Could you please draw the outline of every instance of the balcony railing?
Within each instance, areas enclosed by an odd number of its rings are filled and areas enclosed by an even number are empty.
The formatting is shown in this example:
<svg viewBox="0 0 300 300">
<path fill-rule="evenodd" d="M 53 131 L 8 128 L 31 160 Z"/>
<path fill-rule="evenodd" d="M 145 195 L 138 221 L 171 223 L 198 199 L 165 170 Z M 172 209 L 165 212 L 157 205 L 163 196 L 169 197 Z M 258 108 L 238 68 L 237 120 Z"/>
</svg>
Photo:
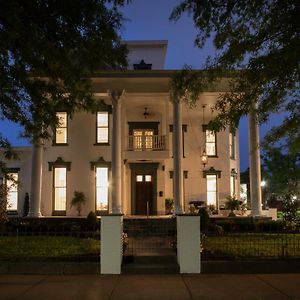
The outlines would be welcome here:
<svg viewBox="0 0 300 300">
<path fill-rule="evenodd" d="M 166 136 L 156 135 L 141 135 L 135 136 L 131 135 L 129 136 L 128 145 L 128 150 L 131 151 L 161 151 L 166 150 Z"/>
</svg>

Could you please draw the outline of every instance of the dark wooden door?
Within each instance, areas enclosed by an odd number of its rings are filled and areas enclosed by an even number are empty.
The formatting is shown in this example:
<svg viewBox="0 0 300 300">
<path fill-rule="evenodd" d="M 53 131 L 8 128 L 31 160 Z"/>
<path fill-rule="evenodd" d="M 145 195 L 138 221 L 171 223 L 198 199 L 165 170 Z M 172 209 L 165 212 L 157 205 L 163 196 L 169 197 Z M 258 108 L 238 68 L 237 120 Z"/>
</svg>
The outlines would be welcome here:
<svg viewBox="0 0 300 300">
<path fill-rule="evenodd" d="M 137 174 L 135 177 L 135 198 L 136 208 L 135 210 L 136 214 L 141 215 L 147 215 L 147 206 L 149 214 L 153 214 L 153 174 L 148 173 L 150 174 Z"/>
</svg>

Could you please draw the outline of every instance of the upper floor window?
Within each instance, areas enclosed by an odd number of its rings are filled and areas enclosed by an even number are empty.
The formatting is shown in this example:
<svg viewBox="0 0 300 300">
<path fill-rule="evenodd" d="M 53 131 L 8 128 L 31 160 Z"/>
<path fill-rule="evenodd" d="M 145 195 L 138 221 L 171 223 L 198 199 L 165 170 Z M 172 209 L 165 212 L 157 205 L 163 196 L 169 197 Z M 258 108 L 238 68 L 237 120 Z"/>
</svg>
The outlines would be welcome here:
<svg viewBox="0 0 300 300">
<path fill-rule="evenodd" d="M 96 140 L 97 144 L 105 144 L 109 143 L 109 113 L 107 112 L 97 112 L 97 127 Z"/>
<path fill-rule="evenodd" d="M 68 116 L 66 112 L 57 112 L 56 115 L 57 119 L 58 117 L 59 122 L 56 127 L 55 138 L 55 144 L 67 144 L 68 132 L 67 131 Z"/>
<path fill-rule="evenodd" d="M 18 207 L 18 173 L 9 173 L 8 172 L 6 181 L 7 195 L 7 211 L 17 211 Z"/>
<path fill-rule="evenodd" d="M 229 146 L 230 158 L 235 159 L 235 136 L 234 132 L 230 132 L 229 137 Z"/>
<path fill-rule="evenodd" d="M 213 131 L 206 129 L 205 132 L 205 136 L 206 142 L 205 140 L 206 148 L 206 152 L 208 156 L 215 156 L 217 155 L 216 146 L 216 133 Z"/>
<path fill-rule="evenodd" d="M 134 129 L 133 132 L 133 146 L 134 150 L 151 150 L 153 147 L 153 140 L 154 130 L 148 129 Z"/>
</svg>

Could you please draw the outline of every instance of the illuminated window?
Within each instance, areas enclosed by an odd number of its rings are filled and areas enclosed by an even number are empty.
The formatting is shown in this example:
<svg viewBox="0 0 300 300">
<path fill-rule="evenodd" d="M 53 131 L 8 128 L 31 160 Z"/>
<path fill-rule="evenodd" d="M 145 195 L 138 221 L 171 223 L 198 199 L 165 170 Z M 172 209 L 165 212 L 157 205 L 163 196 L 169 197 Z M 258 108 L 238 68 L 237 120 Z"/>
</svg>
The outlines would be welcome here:
<svg viewBox="0 0 300 300">
<path fill-rule="evenodd" d="M 234 159 L 235 157 L 235 137 L 234 133 L 230 132 L 229 137 L 229 144 L 230 158 Z"/>
<path fill-rule="evenodd" d="M 213 131 L 207 130 L 205 131 L 206 143 L 206 152 L 208 156 L 215 156 L 217 155 L 216 150 L 216 133 Z"/>
<path fill-rule="evenodd" d="M 55 141 L 56 144 L 66 144 L 67 142 L 67 113 L 65 112 L 57 112 L 56 115 L 57 119 L 58 117 L 59 122 L 56 128 Z"/>
<path fill-rule="evenodd" d="M 18 173 L 8 173 L 7 176 L 6 184 L 7 190 L 7 211 L 16 211 L 18 208 Z"/>
<path fill-rule="evenodd" d="M 133 130 L 133 142 L 134 150 L 149 150 L 153 149 L 153 138 L 154 132 L 153 130 L 145 129 L 147 130 L 141 129 L 137 129 Z"/>
<path fill-rule="evenodd" d="M 136 178 L 137 183 L 138 182 L 142 182 L 143 180 L 143 175 L 137 175 Z"/>
<path fill-rule="evenodd" d="M 66 192 L 67 188 L 66 177 L 67 168 L 63 167 L 55 167 L 54 170 L 54 211 L 66 211 Z"/>
<path fill-rule="evenodd" d="M 108 188 L 109 184 L 108 179 L 108 168 L 106 167 L 97 167 L 96 170 L 96 210 L 99 211 L 107 211 L 108 209 Z"/>
<path fill-rule="evenodd" d="M 206 175 L 207 185 L 207 205 L 214 205 L 216 208 L 217 206 L 217 175 Z"/>
<path fill-rule="evenodd" d="M 151 182 L 152 180 L 152 176 L 150 175 L 145 175 L 145 181 L 147 182 Z"/>
<path fill-rule="evenodd" d="M 108 112 L 97 112 L 97 143 L 101 144 L 102 143 L 109 143 L 109 116 Z"/>
</svg>

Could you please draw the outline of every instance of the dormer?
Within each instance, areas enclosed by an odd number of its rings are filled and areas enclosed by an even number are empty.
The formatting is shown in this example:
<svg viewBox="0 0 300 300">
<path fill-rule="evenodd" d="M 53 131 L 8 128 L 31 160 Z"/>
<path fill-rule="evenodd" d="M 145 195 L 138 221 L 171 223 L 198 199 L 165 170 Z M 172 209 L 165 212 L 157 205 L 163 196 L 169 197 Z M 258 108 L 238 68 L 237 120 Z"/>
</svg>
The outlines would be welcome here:
<svg viewBox="0 0 300 300">
<path fill-rule="evenodd" d="M 129 51 L 128 56 L 128 69 L 135 70 L 163 70 L 164 68 L 166 53 L 167 49 L 168 41 L 164 40 L 153 40 L 149 41 L 124 41 Z"/>
</svg>

